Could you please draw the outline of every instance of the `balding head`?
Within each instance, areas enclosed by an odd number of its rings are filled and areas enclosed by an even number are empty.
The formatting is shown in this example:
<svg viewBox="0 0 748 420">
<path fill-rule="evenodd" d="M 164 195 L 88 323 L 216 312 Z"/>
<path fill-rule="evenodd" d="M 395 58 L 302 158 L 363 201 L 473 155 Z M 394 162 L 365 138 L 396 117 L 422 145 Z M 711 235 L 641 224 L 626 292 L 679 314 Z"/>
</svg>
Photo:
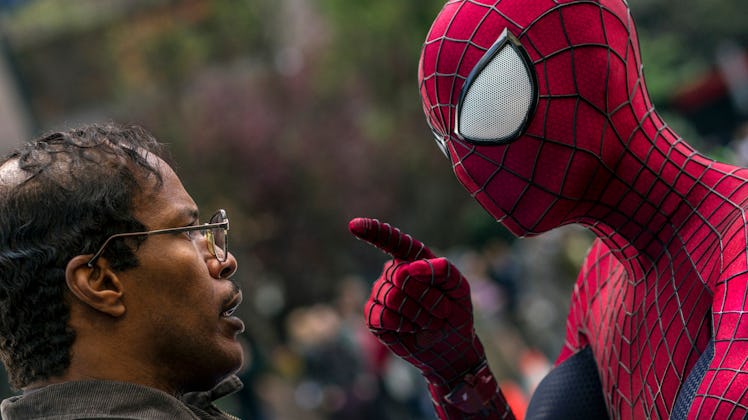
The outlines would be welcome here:
<svg viewBox="0 0 748 420">
<path fill-rule="evenodd" d="M 20 169 L 17 159 L 10 159 L 0 165 L 0 190 L 2 190 L 16 186 L 28 178 L 25 172 Z"/>
</svg>

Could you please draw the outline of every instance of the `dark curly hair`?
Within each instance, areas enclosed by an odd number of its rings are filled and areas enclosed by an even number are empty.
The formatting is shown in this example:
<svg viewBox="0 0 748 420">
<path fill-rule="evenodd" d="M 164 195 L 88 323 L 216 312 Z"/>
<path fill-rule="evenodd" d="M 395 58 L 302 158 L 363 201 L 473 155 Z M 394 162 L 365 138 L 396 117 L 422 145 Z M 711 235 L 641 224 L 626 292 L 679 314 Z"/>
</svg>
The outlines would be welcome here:
<svg viewBox="0 0 748 420">
<path fill-rule="evenodd" d="M 139 181 L 153 176 L 159 187 L 162 182 L 159 171 L 145 160 L 147 153 L 163 156 L 162 145 L 142 127 L 109 124 L 83 126 L 63 132 L 53 132 L 26 144 L 0 161 L 0 168 L 10 164 L 11 177 L 0 175 L 0 355 L 8 373 L 11 386 L 19 389 L 33 382 L 64 373 L 70 362 L 70 348 L 76 335 L 68 325 L 69 309 L 66 300 L 65 267 L 75 255 L 94 253 L 107 237 L 116 233 L 144 230 L 144 226 L 133 217 L 133 200 L 140 190 Z M 139 264 L 133 252 L 139 243 L 116 241 L 103 253 L 115 270 L 126 270 Z"/>
</svg>

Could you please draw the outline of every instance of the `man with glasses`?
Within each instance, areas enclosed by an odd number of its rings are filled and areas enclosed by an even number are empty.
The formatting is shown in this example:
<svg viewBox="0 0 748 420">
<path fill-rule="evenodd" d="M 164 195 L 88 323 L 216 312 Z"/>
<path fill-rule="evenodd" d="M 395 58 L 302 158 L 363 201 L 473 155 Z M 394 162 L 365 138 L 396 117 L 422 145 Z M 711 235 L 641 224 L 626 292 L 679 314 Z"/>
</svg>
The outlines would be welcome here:
<svg viewBox="0 0 748 420">
<path fill-rule="evenodd" d="M 0 162 L 0 353 L 12 386 L 24 392 L 2 402 L 2 419 L 77 418 L 221 419 L 230 417 L 213 405 L 212 400 L 240 389 L 241 383 L 234 374 L 242 365 L 243 350 L 237 338 L 245 326 L 234 314 L 243 297 L 232 278 L 238 264 L 227 248 L 228 216 L 221 209 L 201 224 L 197 206 L 172 169 L 162 158 L 161 145 L 142 128 L 111 125 L 94 125 L 48 135 L 27 144 Z"/>
</svg>

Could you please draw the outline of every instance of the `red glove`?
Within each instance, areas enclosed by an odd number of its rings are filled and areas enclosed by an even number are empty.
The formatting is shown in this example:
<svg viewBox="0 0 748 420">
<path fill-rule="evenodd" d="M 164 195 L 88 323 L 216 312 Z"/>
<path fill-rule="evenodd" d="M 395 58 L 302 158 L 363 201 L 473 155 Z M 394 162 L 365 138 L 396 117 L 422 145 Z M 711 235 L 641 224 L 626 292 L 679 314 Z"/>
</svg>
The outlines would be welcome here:
<svg viewBox="0 0 748 420">
<path fill-rule="evenodd" d="M 391 255 L 394 259 L 385 264 L 382 274 L 373 287 L 370 297 L 365 306 L 365 315 L 369 329 L 394 353 L 419 369 L 428 382 L 437 413 L 441 419 L 464 418 L 514 418 L 508 407 L 487 364 L 483 347 L 473 328 L 473 312 L 469 284 L 457 269 L 446 258 L 437 258 L 424 244 L 390 225 L 373 219 L 357 218 L 349 222 L 349 229 L 354 235 Z"/>
</svg>

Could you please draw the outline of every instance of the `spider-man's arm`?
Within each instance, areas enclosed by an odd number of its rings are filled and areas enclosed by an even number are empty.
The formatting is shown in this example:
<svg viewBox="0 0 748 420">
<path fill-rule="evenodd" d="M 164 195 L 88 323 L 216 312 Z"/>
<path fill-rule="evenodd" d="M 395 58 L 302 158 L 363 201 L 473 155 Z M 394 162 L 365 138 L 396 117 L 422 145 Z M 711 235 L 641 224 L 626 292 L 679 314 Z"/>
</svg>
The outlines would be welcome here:
<svg viewBox="0 0 748 420">
<path fill-rule="evenodd" d="M 748 417 L 748 275 L 742 274 L 725 281 L 718 285 L 715 291 L 713 308 L 714 330 L 713 355 L 702 378 L 689 409 L 688 419 L 699 419 L 707 416 L 711 418 L 740 419 Z"/>
<path fill-rule="evenodd" d="M 473 313 L 469 286 L 466 280 L 450 262 L 443 258 L 438 258 L 420 242 L 385 223 L 374 220 L 361 218 L 350 221 L 349 227 L 352 233 L 393 256 L 393 260 L 386 264 L 381 276 L 375 283 L 365 309 L 367 323 L 372 332 L 394 353 L 419 369 L 427 381 L 436 412 L 441 419 L 514 419 L 513 415 L 488 366 L 482 345 L 473 328 Z"/>
</svg>

